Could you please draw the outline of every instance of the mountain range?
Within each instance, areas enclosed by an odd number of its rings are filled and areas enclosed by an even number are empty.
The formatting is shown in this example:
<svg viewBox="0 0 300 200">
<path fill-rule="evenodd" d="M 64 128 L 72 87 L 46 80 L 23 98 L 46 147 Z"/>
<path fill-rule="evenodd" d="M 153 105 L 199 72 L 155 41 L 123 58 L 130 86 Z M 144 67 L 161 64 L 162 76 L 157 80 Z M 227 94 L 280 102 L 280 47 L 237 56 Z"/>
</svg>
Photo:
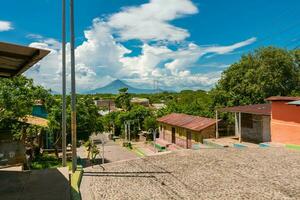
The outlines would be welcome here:
<svg viewBox="0 0 300 200">
<path fill-rule="evenodd" d="M 107 85 L 103 87 L 94 89 L 95 90 L 86 91 L 85 94 L 98 94 L 96 93 L 103 94 L 117 94 L 119 93 L 119 89 L 124 88 L 128 88 L 128 92 L 130 93 L 141 94 L 149 94 L 154 93 L 163 92 L 162 90 L 158 89 L 159 90 L 150 89 L 146 89 L 136 88 L 129 85 L 118 79 L 113 81 Z"/>
</svg>

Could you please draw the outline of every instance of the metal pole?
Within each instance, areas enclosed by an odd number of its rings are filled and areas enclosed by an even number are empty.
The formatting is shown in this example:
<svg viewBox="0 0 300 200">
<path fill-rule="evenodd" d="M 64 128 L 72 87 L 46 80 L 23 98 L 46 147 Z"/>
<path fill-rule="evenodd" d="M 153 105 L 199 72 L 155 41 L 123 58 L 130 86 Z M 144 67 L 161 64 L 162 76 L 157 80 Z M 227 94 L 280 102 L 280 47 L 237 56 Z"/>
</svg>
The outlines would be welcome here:
<svg viewBox="0 0 300 200">
<path fill-rule="evenodd" d="M 66 45 L 65 47 L 66 41 L 66 27 L 65 23 L 66 17 L 66 11 L 65 0 L 62 0 L 62 166 L 65 167 L 66 165 Z"/>
<path fill-rule="evenodd" d="M 156 145 L 156 130 L 157 130 L 156 128 L 153 132 L 153 136 L 154 148 L 154 152 L 156 153 L 157 152 L 156 147 L 155 143 Z"/>
<path fill-rule="evenodd" d="M 218 124 L 218 112 L 216 109 L 216 139 L 220 138 L 219 137 Z"/>
<path fill-rule="evenodd" d="M 241 122 L 241 112 L 239 112 L 239 141 L 241 144 L 242 140 L 242 135 Z"/>
<path fill-rule="evenodd" d="M 77 129 L 76 124 L 76 94 L 75 75 L 75 45 L 74 26 L 74 0 L 70 0 L 70 29 L 71 37 L 70 41 L 71 53 L 71 122 L 72 142 L 72 172 L 74 173 L 77 168 L 77 153 L 76 151 L 77 145 L 76 136 L 77 138 L 76 129 Z"/>
<path fill-rule="evenodd" d="M 128 126 L 128 130 L 129 136 L 128 134 L 129 141 L 130 143 L 130 136 L 131 132 L 130 127 L 130 122 L 129 120 Z"/>
</svg>

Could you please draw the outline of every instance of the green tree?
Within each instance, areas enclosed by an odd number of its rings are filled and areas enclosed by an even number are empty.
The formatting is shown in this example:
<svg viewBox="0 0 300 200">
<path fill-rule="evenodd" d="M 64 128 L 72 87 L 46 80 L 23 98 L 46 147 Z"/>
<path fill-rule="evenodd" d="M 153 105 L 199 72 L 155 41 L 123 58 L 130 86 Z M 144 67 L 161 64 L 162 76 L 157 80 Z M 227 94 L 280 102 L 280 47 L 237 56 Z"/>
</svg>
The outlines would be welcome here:
<svg viewBox="0 0 300 200">
<path fill-rule="evenodd" d="M 261 48 L 252 53 L 245 55 L 237 62 L 232 65 L 226 70 L 223 73 L 221 78 L 216 86 L 211 93 L 214 100 L 214 106 L 230 106 L 248 104 L 261 103 L 265 102 L 266 97 L 280 95 L 285 96 L 292 95 L 300 91 L 300 72 L 299 61 L 300 55 L 299 50 L 293 51 L 272 47 L 267 47 L 265 48 Z"/>
<path fill-rule="evenodd" d="M 128 88 L 121 88 L 120 90 L 119 88 L 119 93 L 115 101 L 116 107 L 124 109 L 126 111 L 130 110 L 131 108 L 130 98 L 131 98 L 129 93 L 128 92 Z"/>
</svg>

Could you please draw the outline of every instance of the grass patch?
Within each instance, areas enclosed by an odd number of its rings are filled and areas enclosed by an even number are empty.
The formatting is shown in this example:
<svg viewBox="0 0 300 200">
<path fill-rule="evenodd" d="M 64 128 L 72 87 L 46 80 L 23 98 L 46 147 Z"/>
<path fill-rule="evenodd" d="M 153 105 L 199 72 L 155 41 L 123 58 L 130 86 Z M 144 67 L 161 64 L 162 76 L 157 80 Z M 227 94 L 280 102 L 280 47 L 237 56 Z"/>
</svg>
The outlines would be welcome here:
<svg viewBox="0 0 300 200">
<path fill-rule="evenodd" d="M 288 145 L 285 145 L 286 148 L 296 150 L 300 150 L 300 145 L 286 144 Z"/>
<path fill-rule="evenodd" d="M 72 172 L 71 179 L 71 190 L 72 200 L 81 200 L 80 186 L 83 172 L 83 169 L 81 165 L 77 165 L 77 169 L 73 174 Z"/>
<path fill-rule="evenodd" d="M 62 160 L 57 158 L 56 157 L 54 154 L 44 154 L 40 156 L 38 156 L 32 161 L 31 165 L 31 169 L 38 170 L 51 168 L 55 168 L 62 167 Z M 69 168 L 70 170 L 72 163 L 69 161 L 67 161 L 67 165 Z"/>
</svg>

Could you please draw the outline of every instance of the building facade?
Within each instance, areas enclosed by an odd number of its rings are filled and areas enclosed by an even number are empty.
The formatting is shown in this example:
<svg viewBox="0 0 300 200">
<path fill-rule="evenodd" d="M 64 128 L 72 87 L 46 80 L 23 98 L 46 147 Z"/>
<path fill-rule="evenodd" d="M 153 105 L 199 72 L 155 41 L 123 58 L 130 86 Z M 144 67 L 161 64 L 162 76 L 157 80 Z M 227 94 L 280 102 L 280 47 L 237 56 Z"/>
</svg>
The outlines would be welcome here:
<svg viewBox="0 0 300 200">
<path fill-rule="evenodd" d="M 300 97 L 280 97 L 274 96 L 276 97 L 271 97 L 266 100 L 271 102 L 272 107 L 271 124 L 271 140 L 272 142 L 288 144 L 293 144 L 300 145 L 300 105 L 294 104 L 291 102 L 295 101 L 299 101 Z"/>
<path fill-rule="evenodd" d="M 214 119 L 195 116 L 183 114 L 173 113 L 162 117 L 157 120 L 160 126 L 160 131 L 159 138 L 162 140 L 167 142 L 171 144 L 175 144 L 181 147 L 186 148 L 192 148 L 193 144 L 202 143 L 203 139 L 215 137 L 216 120 Z"/>
</svg>

